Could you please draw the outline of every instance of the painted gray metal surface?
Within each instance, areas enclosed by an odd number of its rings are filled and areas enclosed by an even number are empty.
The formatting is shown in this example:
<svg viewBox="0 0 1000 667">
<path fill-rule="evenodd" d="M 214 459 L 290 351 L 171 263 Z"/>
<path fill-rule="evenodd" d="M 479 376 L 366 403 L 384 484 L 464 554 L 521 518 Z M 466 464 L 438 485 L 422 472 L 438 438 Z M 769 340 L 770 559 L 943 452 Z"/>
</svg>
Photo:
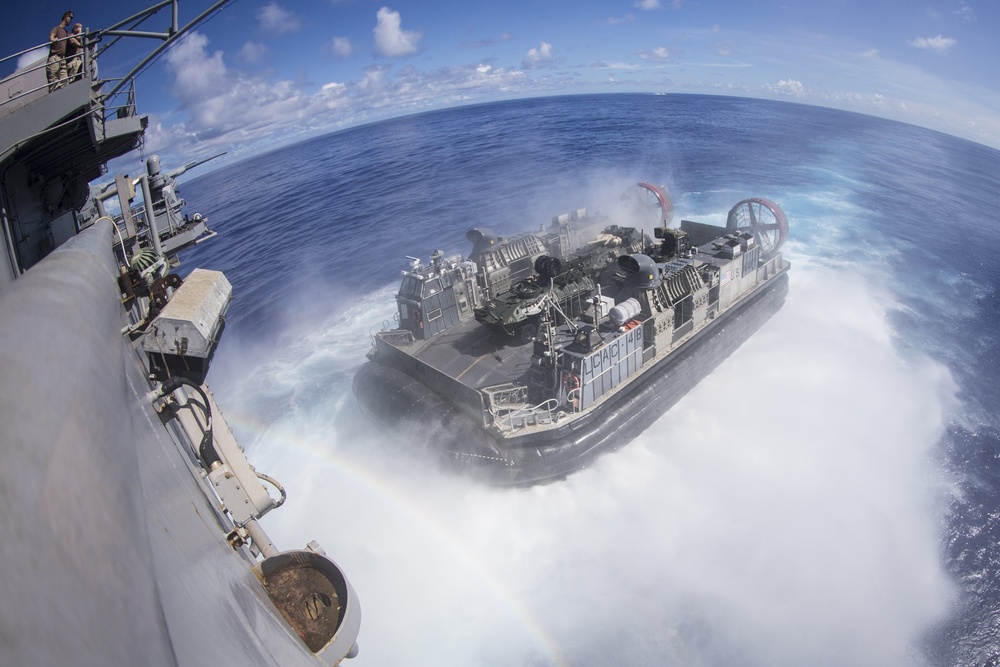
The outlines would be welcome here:
<svg viewBox="0 0 1000 667">
<path fill-rule="evenodd" d="M 64 245 L 0 294 L 0 502 L 4 537 L 0 542 L 0 665 L 202 665 L 209 664 L 314 665 L 319 663 L 278 616 L 253 572 L 247 555 L 225 543 L 226 526 L 207 498 L 193 453 L 173 435 L 174 422 L 162 423 L 145 396 L 150 389 L 137 353 L 119 331 L 126 322 L 119 301 L 110 222 L 101 221 Z"/>
<path fill-rule="evenodd" d="M 0 664 L 8 665 L 45 664 L 173 664 L 174 660 L 158 598 L 138 472 L 138 456 L 127 398 L 114 261 L 110 253 L 111 225 L 106 222 L 68 243 L 0 295 L 0 419 L 3 464 L 0 468 L 0 502 L 7 537 L 0 542 Z"/>
<path fill-rule="evenodd" d="M 149 353 L 165 353 L 205 358 L 210 356 L 219 334 L 219 325 L 228 307 L 232 291 L 231 284 L 221 272 L 195 268 L 173 295 L 167 304 L 151 324 L 149 332 L 143 337 L 142 348 Z"/>
</svg>

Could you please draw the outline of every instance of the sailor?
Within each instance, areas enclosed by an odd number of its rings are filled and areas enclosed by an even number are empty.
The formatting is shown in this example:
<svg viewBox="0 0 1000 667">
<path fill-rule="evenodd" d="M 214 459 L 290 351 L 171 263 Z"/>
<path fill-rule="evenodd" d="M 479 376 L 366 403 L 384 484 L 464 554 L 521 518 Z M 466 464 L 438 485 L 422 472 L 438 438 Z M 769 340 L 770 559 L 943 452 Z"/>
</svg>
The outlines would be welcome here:
<svg viewBox="0 0 1000 667">
<path fill-rule="evenodd" d="M 71 81 L 75 81 L 79 78 L 83 60 L 82 56 L 83 46 L 82 23 L 75 23 L 69 36 L 66 42 L 65 60 L 66 64 L 67 74 Z"/>
<path fill-rule="evenodd" d="M 53 91 L 66 85 L 67 67 L 65 56 L 66 52 L 68 35 L 66 28 L 74 18 L 73 11 L 65 11 L 60 23 L 51 30 L 49 35 L 50 47 L 46 68 L 49 90 Z"/>
</svg>

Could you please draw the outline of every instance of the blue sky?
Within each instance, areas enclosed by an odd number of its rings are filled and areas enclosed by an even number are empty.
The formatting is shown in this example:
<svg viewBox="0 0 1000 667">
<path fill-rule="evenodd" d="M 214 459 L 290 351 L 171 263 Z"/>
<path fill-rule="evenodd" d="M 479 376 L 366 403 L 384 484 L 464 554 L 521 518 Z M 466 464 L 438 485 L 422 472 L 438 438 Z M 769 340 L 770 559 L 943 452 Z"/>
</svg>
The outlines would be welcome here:
<svg viewBox="0 0 1000 667">
<path fill-rule="evenodd" d="M 137 85 L 140 110 L 152 117 L 145 149 L 196 157 L 228 150 L 232 160 L 351 125 L 441 107 L 530 96 L 608 92 L 667 92 L 722 94 L 780 99 L 868 113 L 928 127 L 1000 148 L 1000 39 L 1000 2 L 965 0 L 832 0 L 825 2 L 702 0 L 548 0 L 489 2 L 388 0 L 236 0 L 141 76 Z M 17 51 L 41 42 L 67 7 L 90 29 L 102 28 L 147 6 L 144 2 L 110 0 L 90 6 L 41 0 L 6 28 Z M 127 72 L 124 44 L 100 62 L 103 76 Z M 209 6 L 209 0 L 180 0 L 181 24 Z M 166 9 L 143 27 L 161 30 L 170 20 Z"/>
</svg>

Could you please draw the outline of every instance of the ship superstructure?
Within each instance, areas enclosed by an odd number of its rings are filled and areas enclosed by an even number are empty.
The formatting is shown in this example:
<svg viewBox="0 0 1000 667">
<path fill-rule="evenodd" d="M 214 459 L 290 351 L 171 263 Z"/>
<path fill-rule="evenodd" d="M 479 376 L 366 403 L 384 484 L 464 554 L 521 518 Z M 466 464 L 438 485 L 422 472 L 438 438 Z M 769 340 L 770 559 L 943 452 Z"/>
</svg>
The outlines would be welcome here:
<svg viewBox="0 0 1000 667">
<path fill-rule="evenodd" d="M 83 67 L 59 81 L 47 81 L 44 59 L 19 69 L 1 82 L 6 95 L 0 105 L 0 200 L 4 248 L 0 256 L 0 366 L 2 372 L 0 492 L 6 538 L 0 548 L 0 664 L 202 665 L 206 664 L 333 665 L 355 654 L 361 614 L 354 590 L 336 563 L 314 542 L 300 549 L 281 550 L 270 541 L 258 520 L 285 502 L 284 488 L 248 463 L 205 380 L 224 328 L 233 288 L 222 273 L 198 268 L 182 279 L 175 271 L 180 251 L 213 236 L 204 217 L 185 215 L 175 179 L 204 160 L 165 171 L 153 155 L 138 178 L 121 174 L 99 188 L 89 184 L 103 175 L 108 161 L 138 147 L 148 122 L 135 108 L 134 76 L 147 61 L 225 3 L 216 3 L 188 25 L 179 26 L 177 1 L 166 0 L 108 29 L 84 34 Z M 162 44 L 126 76 L 108 81 L 97 76 L 97 56 L 103 41 L 130 35 L 156 38 Z M 172 26 L 162 34 L 135 30 L 161 9 L 172 9 Z"/>
<path fill-rule="evenodd" d="M 598 453 L 618 448 L 639 434 L 769 318 L 784 302 L 789 264 L 779 250 L 787 235 L 786 215 L 774 202 L 760 198 L 745 199 L 732 207 L 725 227 L 683 220 L 677 228 L 669 226 L 674 206 L 665 187 L 639 183 L 656 195 L 663 216 L 652 243 L 638 229 L 613 225 L 603 216 L 587 216 L 584 209 L 552 221 L 570 227 L 560 235 L 571 239 L 581 229 L 604 229 L 597 237 L 555 247 L 546 242 L 552 233 L 539 235 L 534 254 L 526 250 L 516 254 L 512 245 L 481 229 L 468 232 L 475 246 L 469 258 L 451 257 L 447 265 L 461 268 L 461 306 L 448 318 L 418 299 L 416 286 L 429 284 L 405 272 L 398 299 L 400 327 L 375 332 L 370 359 L 355 376 L 354 388 L 362 410 L 379 423 L 436 446 L 446 460 L 476 470 L 501 483 L 525 484 L 560 477 L 589 463 Z M 499 264 L 491 255 L 500 250 L 508 265 L 532 263 L 533 272 L 515 281 L 493 279 Z M 419 293 L 435 298 L 450 288 L 444 284 Z M 426 321 L 418 322 L 407 316 L 416 310 Z M 520 236 L 516 248 L 531 246 Z M 495 250 L 482 250 L 484 237 Z"/>
</svg>

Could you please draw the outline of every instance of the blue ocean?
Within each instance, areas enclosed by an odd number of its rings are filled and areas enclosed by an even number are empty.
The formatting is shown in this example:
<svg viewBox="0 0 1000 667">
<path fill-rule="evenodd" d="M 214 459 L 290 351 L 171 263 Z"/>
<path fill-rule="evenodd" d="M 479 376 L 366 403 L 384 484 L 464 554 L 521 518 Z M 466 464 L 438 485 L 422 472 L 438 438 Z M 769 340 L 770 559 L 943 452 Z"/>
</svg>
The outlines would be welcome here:
<svg viewBox="0 0 1000 667">
<path fill-rule="evenodd" d="M 184 266 L 222 269 L 233 284 L 235 300 L 209 382 L 252 463 L 287 487 L 290 500 L 263 523 L 279 548 L 300 548 L 314 538 L 343 566 L 361 598 L 363 620 L 356 665 L 596 665 L 963 665 L 1000 663 L 1000 183 L 1000 152 L 925 129 L 841 111 L 770 101 L 691 95 L 600 95 L 518 100 L 414 115 L 322 136 L 182 182 L 189 209 L 206 215 L 218 237 L 183 255 Z M 789 219 L 790 288 L 786 304 L 760 331 L 636 441 L 562 481 L 525 489 L 498 489 L 437 469 L 418 448 L 387 440 L 358 412 L 350 382 L 370 346 L 369 332 L 394 316 L 394 292 L 408 257 L 469 252 L 465 230 L 485 226 L 502 235 L 536 228 L 573 209 L 606 210 L 638 180 L 667 185 L 679 218 L 722 224 L 735 202 L 756 195 L 778 201 Z"/>
</svg>

